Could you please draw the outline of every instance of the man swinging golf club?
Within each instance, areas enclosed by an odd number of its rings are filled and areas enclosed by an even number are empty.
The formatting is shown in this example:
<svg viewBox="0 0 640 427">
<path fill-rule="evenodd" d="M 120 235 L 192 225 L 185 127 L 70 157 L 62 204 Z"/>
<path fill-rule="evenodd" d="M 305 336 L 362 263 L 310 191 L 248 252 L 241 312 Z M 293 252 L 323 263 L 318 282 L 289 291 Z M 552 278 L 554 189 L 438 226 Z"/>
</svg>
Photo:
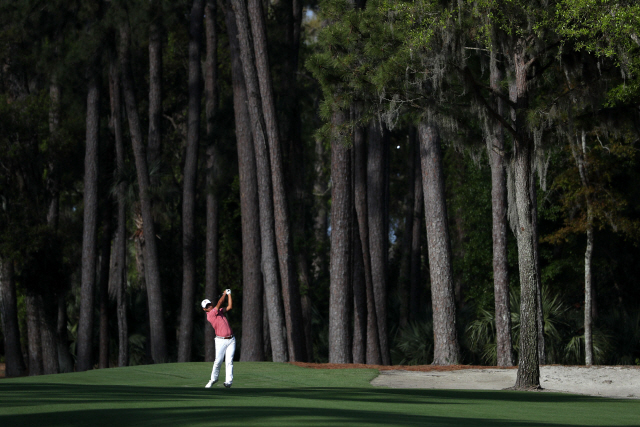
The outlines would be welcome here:
<svg viewBox="0 0 640 427">
<path fill-rule="evenodd" d="M 215 341 L 215 345 L 216 355 L 211 375 L 210 381 L 206 384 L 205 388 L 209 388 L 218 381 L 219 373 L 223 358 L 225 359 L 226 367 L 226 379 L 223 385 L 227 388 L 231 387 L 233 380 L 233 361 L 236 345 L 236 341 L 225 314 L 232 309 L 232 304 L 231 289 L 226 289 L 214 307 L 209 299 L 204 299 L 201 303 L 202 308 L 206 313 L 207 319 L 211 324 L 215 331 L 216 336 Z M 226 296 L 229 300 L 226 308 L 220 307 Z"/>
</svg>

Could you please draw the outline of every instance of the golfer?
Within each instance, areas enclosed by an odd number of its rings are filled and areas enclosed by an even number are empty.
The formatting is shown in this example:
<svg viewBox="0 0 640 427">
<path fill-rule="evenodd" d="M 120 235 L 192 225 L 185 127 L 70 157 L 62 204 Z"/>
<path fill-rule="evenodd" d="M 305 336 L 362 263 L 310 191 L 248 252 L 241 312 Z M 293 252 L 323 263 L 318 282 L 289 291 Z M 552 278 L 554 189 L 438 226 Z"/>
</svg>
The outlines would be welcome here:
<svg viewBox="0 0 640 427">
<path fill-rule="evenodd" d="M 209 388 L 217 382 L 221 365 L 223 359 L 226 359 L 226 380 L 223 385 L 227 388 L 230 388 L 233 381 L 233 361 L 236 345 L 236 341 L 231 328 L 226 317 L 226 313 L 232 309 L 232 304 L 231 289 L 226 289 L 214 308 L 210 300 L 204 299 L 201 304 L 202 308 L 206 313 L 207 319 L 211 324 L 215 331 L 216 336 L 215 343 L 216 356 L 214 362 L 210 381 L 206 384 L 205 388 Z M 220 308 L 226 296 L 229 300 L 226 308 Z"/>
</svg>

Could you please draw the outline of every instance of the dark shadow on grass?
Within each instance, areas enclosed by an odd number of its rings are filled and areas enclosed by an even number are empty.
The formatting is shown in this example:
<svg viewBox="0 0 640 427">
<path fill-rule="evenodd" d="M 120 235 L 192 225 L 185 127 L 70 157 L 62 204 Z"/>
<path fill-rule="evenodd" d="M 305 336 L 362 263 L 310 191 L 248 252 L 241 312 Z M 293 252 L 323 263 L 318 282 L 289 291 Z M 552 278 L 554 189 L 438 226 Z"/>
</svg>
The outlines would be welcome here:
<svg viewBox="0 0 640 427">
<path fill-rule="evenodd" d="M 546 408 L 550 404 L 601 404 L 611 402 L 620 404 L 620 400 L 597 398 L 586 396 L 543 393 L 401 389 L 341 388 L 218 388 L 154 387 L 59 384 L 0 384 L 0 426 L 5 427 L 42 425 L 51 426 L 149 426 L 168 425 L 178 427 L 198 425 L 282 425 L 286 426 L 339 425 L 359 424 L 364 425 L 478 426 L 482 427 L 497 426 L 544 426 L 549 427 L 570 425 L 551 419 L 544 419 L 538 422 L 519 421 L 516 415 L 520 404 L 534 404 Z M 472 412 L 472 406 L 480 403 L 491 404 L 491 402 L 513 405 L 513 419 L 499 419 L 485 418 Z M 447 407 L 445 417 L 442 410 L 434 411 L 443 405 Z"/>
</svg>

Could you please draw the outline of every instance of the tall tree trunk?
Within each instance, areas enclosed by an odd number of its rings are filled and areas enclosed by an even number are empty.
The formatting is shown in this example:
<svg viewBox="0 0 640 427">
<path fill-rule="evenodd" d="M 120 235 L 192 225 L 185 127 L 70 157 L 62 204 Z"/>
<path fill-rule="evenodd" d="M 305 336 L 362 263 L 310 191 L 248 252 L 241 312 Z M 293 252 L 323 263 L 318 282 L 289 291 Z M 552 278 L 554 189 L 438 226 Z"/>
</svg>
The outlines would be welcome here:
<svg viewBox="0 0 640 427">
<path fill-rule="evenodd" d="M 424 286 L 422 282 L 422 255 L 421 251 L 422 243 L 422 223 L 424 204 L 424 194 L 422 184 L 421 164 L 420 153 L 420 146 L 417 134 L 417 130 L 414 130 L 414 137 L 416 140 L 414 144 L 414 166 L 415 172 L 414 181 L 414 208 L 412 230 L 411 262 L 410 263 L 410 304 L 409 319 L 414 320 L 418 314 L 420 309 L 420 303 L 421 291 Z"/>
<path fill-rule="evenodd" d="M 368 213 L 367 168 L 367 148 L 365 140 L 365 129 L 359 126 L 354 133 L 354 201 L 360 244 L 353 248 L 361 248 L 354 256 L 362 258 L 363 265 L 366 312 L 366 364 L 382 364 L 382 359 L 380 351 L 380 343 L 378 331 L 378 316 L 380 312 L 376 310 L 375 293 L 373 285 L 371 259 L 369 217 Z"/>
<path fill-rule="evenodd" d="M 74 362 L 69 348 L 68 329 L 67 305 L 65 294 L 58 295 L 57 312 L 57 330 L 56 328 L 59 369 L 60 373 L 65 373 L 72 372 L 74 368 Z"/>
<path fill-rule="evenodd" d="M 585 359 L 585 365 L 589 366 L 594 365 L 592 324 L 593 304 L 593 289 L 591 269 L 594 243 L 594 217 L 592 203 L 589 193 L 590 181 L 589 183 L 588 172 L 586 141 L 586 134 L 584 130 L 581 133 L 581 139 L 574 142 L 571 136 L 569 137 L 572 153 L 578 169 L 582 186 L 585 192 L 585 200 L 587 211 L 586 236 L 587 237 L 585 253 L 585 286 L 584 325 Z"/>
<path fill-rule="evenodd" d="M 301 138 L 301 122 L 299 104 L 298 69 L 301 33 L 301 25 L 303 17 L 303 2 L 299 0 L 288 0 L 284 6 L 292 13 L 287 13 L 287 45 L 289 52 L 285 64 L 285 75 L 281 97 L 285 101 L 284 115 L 281 115 L 283 125 L 280 129 L 283 136 L 283 151 L 289 150 L 289 156 L 283 154 L 285 167 L 284 174 L 293 187 L 293 201 L 294 213 L 291 218 L 293 238 L 293 250 L 295 254 L 300 288 L 305 290 L 301 296 L 302 312 L 307 359 L 311 359 L 313 348 L 312 338 L 310 289 L 312 285 L 311 270 L 308 257 L 309 249 L 308 245 L 300 242 L 307 242 L 307 226 L 306 216 L 309 200 L 309 192 L 305 185 L 305 168 L 306 164 L 304 156 L 305 145 Z M 290 171 L 287 176 L 286 165 Z"/>
<path fill-rule="evenodd" d="M 215 296 L 218 283 L 218 230 L 219 208 L 217 190 L 219 154 L 217 147 L 214 123 L 218 105 L 217 58 L 217 31 L 216 27 L 217 5 L 216 0 L 207 0 L 205 6 L 205 29 L 206 51 L 204 70 L 206 137 L 207 148 L 206 153 L 206 237 L 205 260 L 205 296 Z M 212 363 L 215 359 L 215 331 L 206 324 L 208 323 L 205 318 L 204 338 L 205 342 L 205 361 Z"/>
<path fill-rule="evenodd" d="M 109 368 L 109 315 L 108 311 L 109 301 L 109 293 L 108 293 L 110 269 L 111 242 L 112 238 L 112 213 L 111 198 L 105 200 L 103 225 L 99 274 L 99 310 L 100 314 L 99 337 L 99 369 Z"/>
<path fill-rule="evenodd" d="M 332 123 L 336 134 L 331 137 L 331 176 L 332 180 L 331 203 L 331 241 L 330 264 L 329 329 L 329 363 L 351 363 L 351 344 L 349 340 L 349 315 L 351 307 L 350 286 L 351 273 L 350 256 L 352 249 L 350 244 L 351 240 L 352 213 L 353 205 L 351 191 L 351 169 L 350 152 L 338 131 L 345 120 L 343 112 L 333 112 Z"/>
<path fill-rule="evenodd" d="M 115 290 L 118 331 L 118 366 L 123 367 L 129 364 L 128 341 L 128 331 L 126 295 L 126 192 L 127 184 L 124 180 L 124 173 L 125 161 L 122 128 L 122 117 L 121 88 L 117 65 L 115 61 L 110 65 L 109 78 L 111 117 L 111 125 L 115 142 L 116 167 L 117 185 L 116 189 L 117 195 L 117 221 L 113 245 L 113 265 L 110 282 Z"/>
<path fill-rule="evenodd" d="M 292 240 L 284 180 L 284 168 L 282 158 L 282 147 L 280 139 L 267 50 L 267 37 L 261 0 L 248 0 L 248 11 L 250 19 L 257 74 L 262 104 L 263 115 L 266 127 L 272 179 L 273 199 L 276 238 L 286 326 L 289 357 L 291 361 L 303 361 L 307 360 L 299 287 L 295 273 Z"/>
<path fill-rule="evenodd" d="M 352 269 L 353 312 L 353 329 L 352 352 L 352 362 L 358 364 L 362 364 L 366 363 L 367 337 L 367 313 L 364 264 L 362 255 L 362 248 L 361 239 L 358 230 L 358 226 L 352 227 L 352 245 L 353 249 L 352 264 Z M 352 215 L 356 216 L 355 211 Z"/>
<path fill-rule="evenodd" d="M 451 252 L 445 196 L 445 190 L 441 148 L 438 130 L 434 124 L 421 123 L 418 129 L 421 149 L 420 156 L 421 160 L 428 248 L 433 314 L 434 346 L 434 365 L 451 365 L 460 363 L 460 351 L 457 337 L 456 324 L 456 310 L 454 296 L 451 257 Z"/>
<path fill-rule="evenodd" d="M 531 212 L 531 216 L 534 256 L 534 264 L 536 271 L 536 314 L 538 337 L 538 352 L 539 364 L 546 364 L 546 356 L 544 330 L 544 318 L 542 294 L 541 272 L 540 267 L 538 242 L 539 242 L 538 226 L 537 199 L 537 189 L 535 181 L 535 174 L 533 161 L 533 150 L 532 152 L 532 158 L 530 186 Z"/>
<path fill-rule="evenodd" d="M 149 167 L 153 170 L 157 168 L 160 162 L 160 156 L 161 138 L 162 132 L 161 128 L 162 110 L 162 72 L 163 68 L 162 59 L 162 6 L 160 0 L 152 0 L 150 7 L 151 13 L 150 17 L 149 36 L 149 119 L 147 160 Z M 152 173 L 150 177 L 151 185 L 155 187 L 159 185 L 159 173 Z"/>
<path fill-rule="evenodd" d="M 236 136 L 239 168 L 243 266 L 242 337 L 240 361 L 263 361 L 265 357 L 263 334 L 263 326 L 268 326 L 268 321 L 263 323 L 263 317 L 267 317 L 267 313 L 263 311 L 263 280 L 261 270 L 261 245 L 256 158 L 251 133 L 251 122 L 246 102 L 247 96 L 240 54 L 240 50 L 234 13 L 229 4 L 224 14 L 227 27 L 230 49 Z"/>
<path fill-rule="evenodd" d="M 585 252 L 585 306 L 584 321 L 585 353 L 585 365 L 590 366 L 594 364 L 593 338 L 592 325 L 593 318 L 592 314 L 593 310 L 593 288 L 591 270 L 592 258 L 594 243 L 593 213 L 590 204 L 587 208 L 587 242 Z"/>
<path fill-rule="evenodd" d="M 98 198 L 98 167 L 99 115 L 100 93 L 97 73 L 90 77 L 87 98 L 86 131 L 85 169 L 84 186 L 84 207 L 83 230 L 81 286 L 80 301 L 80 310 L 77 333 L 77 371 L 85 371 L 91 369 L 93 365 L 92 345 L 94 316 L 94 293 L 96 278 L 97 248 L 97 220 Z"/>
<path fill-rule="evenodd" d="M 313 225 L 316 244 L 321 249 L 316 250 L 312 261 L 312 269 L 315 282 L 320 278 L 322 273 L 326 270 L 326 259 L 324 255 L 326 253 L 323 249 L 328 247 L 328 205 L 326 195 L 328 191 L 328 183 L 329 179 L 326 176 L 324 165 L 325 150 L 321 138 L 315 138 L 315 163 L 314 163 L 315 177 L 313 192 L 315 196 L 314 211 L 316 212 Z"/>
<path fill-rule="evenodd" d="M 28 365 L 28 372 L 29 376 L 35 376 L 43 374 L 40 331 L 39 310 L 36 302 L 36 298 L 31 292 L 27 291 L 25 299 L 27 335 Z"/>
<path fill-rule="evenodd" d="M 259 84 L 253 54 L 253 46 L 246 6 L 243 0 L 231 0 L 236 19 L 242 64 L 248 96 L 248 107 L 251 121 L 257 169 L 262 258 L 262 265 L 266 296 L 268 304 L 269 323 L 273 361 L 283 362 L 288 360 L 285 320 L 282 305 L 282 295 L 278 280 L 278 258 L 276 250 L 276 244 L 273 191 L 269 150 L 265 128 L 264 118 L 261 106 Z"/>
<path fill-rule="evenodd" d="M 413 148 L 416 143 L 415 128 L 412 126 L 410 130 L 409 141 L 409 154 L 407 162 L 407 179 L 409 186 L 405 200 L 404 209 L 405 213 L 404 230 L 401 246 L 401 258 L 399 275 L 398 280 L 398 293 L 400 301 L 399 313 L 399 324 L 401 328 L 406 327 L 408 323 L 410 314 L 410 282 L 413 229 L 413 220 L 415 200 L 415 164 L 417 151 Z"/>
<path fill-rule="evenodd" d="M 129 58 L 130 30 L 125 23 L 120 30 L 120 59 L 125 102 L 136 166 L 144 241 L 144 255 L 146 287 L 147 291 L 150 332 L 151 353 L 154 363 L 166 363 L 168 357 L 163 313 L 162 294 L 157 251 L 156 237 L 149 193 L 150 182 L 145 151 L 135 96 L 133 77 Z"/>
<path fill-rule="evenodd" d="M 43 374 L 47 375 L 59 373 L 58 351 L 56 329 L 55 327 L 57 310 L 55 310 L 55 305 L 51 304 L 45 304 L 44 296 L 39 294 L 36 298 L 37 304 L 40 312 L 39 317 L 39 328 L 41 343 Z"/>
<path fill-rule="evenodd" d="M 0 262 L 0 318 L 2 322 L 2 328 L 4 340 L 5 372 L 6 377 L 15 377 L 24 375 L 26 371 L 22 354 L 21 349 L 17 304 L 17 300 L 12 261 L 2 258 Z"/>
<path fill-rule="evenodd" d="M 386 302 L 387 296 L 387 246 L 386 242 L 388 238 L 386 223 L 386 190 L 385 143 L 382 130 L 373 121 L 368 128 L 367 183 L 367 195 L 369 226 L 369 246 L 371 257 L 371 273 L 376 311 L 381 360 L 383 365 L 391 364 L 388 342 L 387 321 L 387 306 Z"/>
<path fill-rule="evenodd" d="M 538 330 L 537 315 L 537 270 L 535 262 L 535 245 L 533 233 L 531 198 L 530 193 L 532 142 L 527 138 L 524 127 L 526 118 L 524 117 L 527 105 L 526 81 L 527 67 L 525 59 L 525 44 L 524 40 L 518 40 L 513 54 L 514 76 L 515 80 L 510 84 L 510 99 L 515 108 L 512 108 L 512 117 L 515 124 L 516 138 L 514 146 L 515 190 L 518 225 L 516 235 L 517 239 L 521 293 L 520 312 L 520 335 L 519 360 L 517 378 L 514 388 L 519 389 L 540 388 L 539 375 Z"/>
<path fill-rule="evenodd" d="M 44 297 L 40 293 L 37 298 L 40 314 L 39 320 L 41 324 L 40 329 L 42 345 L 43 374 L 54 374 L 59 372 L 58 339 L 56 328 L 56 310 L 53 304 L 43 305 Z M 55 233 L 58 227 L 59 214 L 60 173 L 58 160 L 55 155 L 49 163 L 49 171 L 47 179 L 47 188 L 50 199 L 46 220 L 49 229 Z M 54 143 L 59 137 L 60 109 L 60 87 L 55 71 L 51 76 L 49 87 L 49 97 L 50 101 L 49 114 L 49 130 Z M 51 282 L 47 291 L 48 298 L 54 296 L 51 290 L 58 287 Z"/>
<path fill-rule="evenodd" d="M 49 164 L 50 171 L 48 175 L 49 176 L 47 184 L 49 194 L 51 199 L 47 216 L 47 223 L 52 230 L 57 230 L 59 217 L 59 196 L 60 176 L 58 159 L 54 158 Z M 59 136 L 61 90 L 57 75 L 54 71 L 51 76 L 49 88 L 50 99 L 49 116 L 49 129 L 51 137 L 55 142 Z"/>
<path fill-rule="evenodd" d="M 514 366 L 514 356 L 511 335 L 511 322 L 507 246 L 507 185 L 504 161 L 504 133 L 502 125 L 496 124 L 490 127 L 491 133 L 487 139 L 491 171 L 492 193 L 492 220 L 494 292 L 497 366 Z M 499 91 L 502 75 L 497 63 L 496 54 L 493 50 L 490 54 L 490 86 L 495 91 Z M 503 114 L 502 100 L 496 96 L 495 105 L 496 111 L 499 115 Z"/>
<path fill-rule="evenodd" d="M 183 232 L 183 277 L 182 302 L 180 320 L 180 329 L 178 337 L 178 362 L 188 362 L 191 358 L 191 353 L 193 329 L 193 319 L 195 300 L 195 199 L 200 123 L 202 89 L 201 44 L 204 8 L 204 0 L 194 0 L 191 11 L 190 26 L 189 57 L 189 77 L 188 81 L 189 91 L 188 122 L 188 130 L 183 179 L 183 197 L 182 210 Z"/>
</svg>

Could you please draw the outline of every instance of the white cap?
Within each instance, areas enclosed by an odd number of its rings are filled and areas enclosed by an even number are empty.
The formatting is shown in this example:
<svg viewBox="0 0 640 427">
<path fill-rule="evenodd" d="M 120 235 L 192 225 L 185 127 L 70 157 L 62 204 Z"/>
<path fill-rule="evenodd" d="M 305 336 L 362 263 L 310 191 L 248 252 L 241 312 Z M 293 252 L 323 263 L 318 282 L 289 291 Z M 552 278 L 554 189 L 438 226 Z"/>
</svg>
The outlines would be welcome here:
<svg viewBox="0 0 640 427">
<path fill-rule="evenodd" d="M 211 302 L 209 299 L 204 299 L 201 303 L 202 308 L 206 308 L 207 305 L 212 303 Z"/>
</svg>

